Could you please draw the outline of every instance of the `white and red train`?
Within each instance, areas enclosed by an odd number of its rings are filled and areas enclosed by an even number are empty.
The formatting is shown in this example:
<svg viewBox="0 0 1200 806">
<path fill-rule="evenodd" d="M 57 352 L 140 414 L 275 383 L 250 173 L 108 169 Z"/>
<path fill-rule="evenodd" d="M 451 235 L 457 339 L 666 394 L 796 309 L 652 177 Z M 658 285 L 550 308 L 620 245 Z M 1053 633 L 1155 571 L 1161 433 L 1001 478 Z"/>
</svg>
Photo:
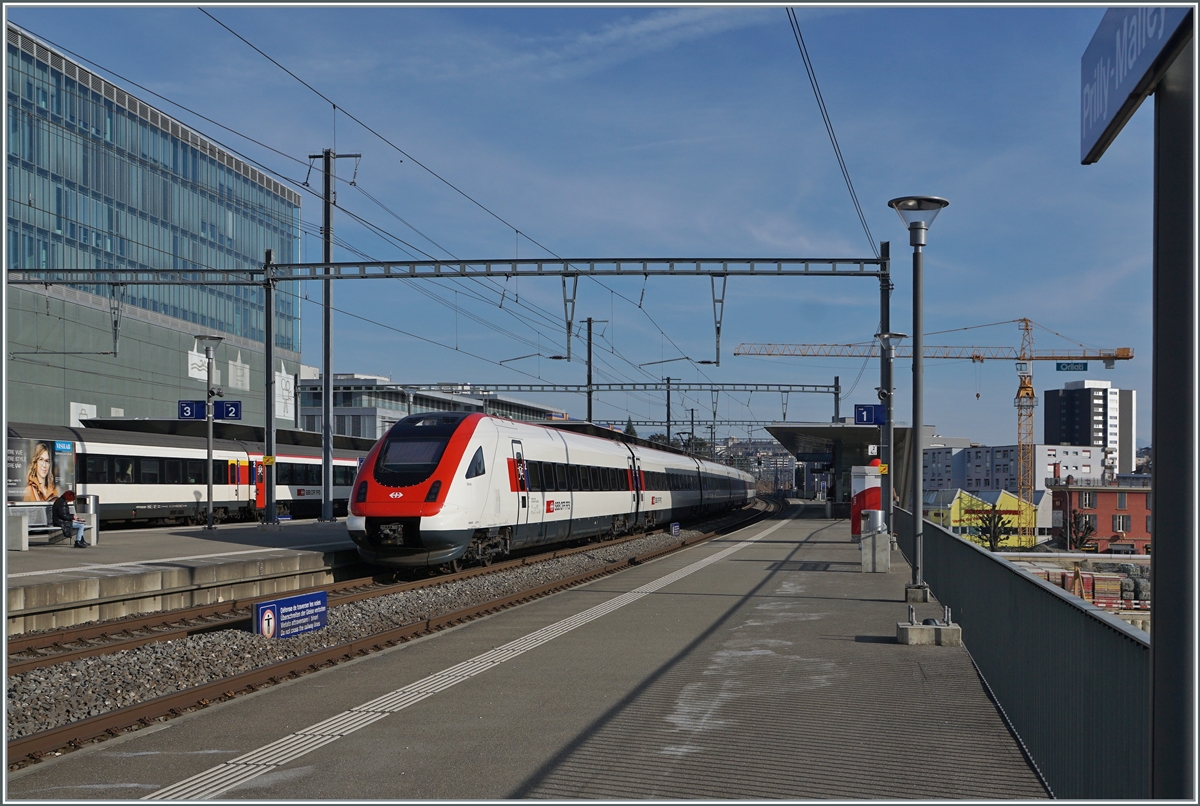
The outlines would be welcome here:
<svg viewBox="0 0 1200 806">
<path fill-rule="evenodd" d="M 206 439 L 198 436 L 91 427 L 81 428 L 9 423 L 8 440 L 31 445 L 41 442 L 60 451 L 70 450 L 73 478 L 56 479 L 59 491 L 71 488 L 79 495 L 98 495 L 100 525 L 204 522 L 207 510 Z M 264 515 L 266 492 L 262 442 L 251 439 L 215 439 L 213 453 L 213 504 L 216 520 L 257 520 Z M 279 444 L 275 453 L 277 513 L 282 516 L 317 517 L 321 511 L 321 447 L 312 445 Z M 335 514 L 344 515 L 351 487 L 366 445 L 362 451 L 334 447 L 332 489 Z"/>
<path fill-rule="evenodd" d="M 399 421 L 373 446 L 357 475 L 349 504 L 348 531 L 365 561 L 397 568 L 485 563 L 527 546 L 630 533 L 746 505 L 756 494 L 753 477 L 742 471 L 682 454 L 526 422 L 512 421 L 478 413 L 440 413 L 414 414 Z"/>
</svg>

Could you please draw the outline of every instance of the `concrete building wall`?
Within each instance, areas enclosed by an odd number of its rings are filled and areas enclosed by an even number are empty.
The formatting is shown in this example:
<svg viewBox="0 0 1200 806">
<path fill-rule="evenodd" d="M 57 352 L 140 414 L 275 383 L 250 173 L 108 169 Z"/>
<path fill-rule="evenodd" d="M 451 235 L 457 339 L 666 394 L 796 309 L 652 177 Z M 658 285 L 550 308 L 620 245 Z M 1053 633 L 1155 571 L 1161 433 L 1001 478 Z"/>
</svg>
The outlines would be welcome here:
<svg viewBox="0 0 1200 806">
<path fill-rule="evenodd" d="M 126 310 L 122 317 L 118 356 L 97 354 L 113 350 L 112 319 L 106 300 L 74 289 L 9 286 L 6 324 L 10 356 L 8 363 L 7 416 L 10 421 L 66 425 L 77 424 L 81 413 L 99 418 L 176 418 L 179 400 L 205 400 L 206 379 L 189 376 L 189 353 L 196 349 L 195 337 L 207 331 L 201 327 L 174 320 L 171 327 L 151 320 L 154 314 L 136 309 Z M 243 404 L 243 423 L 263 424 L 266 389 L 262 343 L 231 336 L 215 348 L 216 379 L 225 392 L 224 400 L 240 400 Z M 283 352 L 275 371 L 295 375 L 299 366 L 296 353 Z M 295 396 L 288 407 L 277 405 L 277 426 L 294 424 Z"/>
</svg>

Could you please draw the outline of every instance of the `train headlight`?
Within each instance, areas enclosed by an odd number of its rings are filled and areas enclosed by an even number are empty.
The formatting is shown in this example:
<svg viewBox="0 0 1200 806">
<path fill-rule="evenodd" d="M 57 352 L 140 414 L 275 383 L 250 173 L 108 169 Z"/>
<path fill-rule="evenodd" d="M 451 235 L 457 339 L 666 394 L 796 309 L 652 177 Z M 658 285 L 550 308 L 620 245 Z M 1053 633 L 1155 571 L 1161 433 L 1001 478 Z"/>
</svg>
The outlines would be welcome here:
<svg viewBox="0 0 1200 806">
<path fill-rule="evenodd" d="M 368 484 L 367 480 L 363 480 L 357 486 L 354 499 L 356 503 L 363 503 L 367 500 Z"/>
<path fill-rule="evenodd" d="M 427 494 L 425 501 L 428 502 L 436 502 L 438 496 L 442 485 L 442 481 L 438 480 L 432 483 Z"/>
</svg>

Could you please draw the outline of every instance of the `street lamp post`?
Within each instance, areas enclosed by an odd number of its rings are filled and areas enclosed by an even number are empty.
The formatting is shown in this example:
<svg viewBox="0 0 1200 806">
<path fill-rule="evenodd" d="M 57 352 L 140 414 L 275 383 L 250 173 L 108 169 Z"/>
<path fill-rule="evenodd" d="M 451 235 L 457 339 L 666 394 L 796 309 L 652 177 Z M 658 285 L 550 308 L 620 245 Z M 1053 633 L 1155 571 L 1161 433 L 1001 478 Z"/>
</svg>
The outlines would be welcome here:
<svg viewBox="0 0 1200 806">
<path fill-rule="evenodd" d="M 950 203 L 945 199 L 928 196 L 910 196 L 889 200 L 888 205 L 896 210 L 909 232 L 913 255 L 913 377 L 911 482 L 914 549 L 913 582 L 906 587 L 906 602 L 928 602 L 929 592 L 923 577 L 923 480 L 922 476 L 923 458 L 922 430 L 923 414 L 923 321 L 922 298 L 923 247 L 926 243 L 927 230 L 940 211 Z"/>
<path fill-rule="evenodd" d="M 216 335 L 205 335 L 197 338 L 197 342 L 204 345 L 207 368 L 207 392 L 206 406 L 207 452 L 206 474 L 207 486 L 207 530 L 214 530 L 213 505 L 213 397 L 223 397 L 223 390 L 214 386 L 214 355 L 215 347 L 223 341 L 223 337 Z"/>
<path fill-rule="evenodd" d="M 880 456 L 881 463 L 887 465 L 888 469 L 881 479 L 881 495 L 885 521 L 889 534 L 895 532 L 893 517 L 893 480 L 897 471 L 893 462 L 894 454 L 894 394 L 893 367 L 896 347 L 899 341 L 907 337 L 906 334 L 883 332 L 875 335 L 881 343 L 883 358 L 881 373 L 881 384 L 878 394 L 885 407 L 885 422 L 882 428 Z"/>
</svg>

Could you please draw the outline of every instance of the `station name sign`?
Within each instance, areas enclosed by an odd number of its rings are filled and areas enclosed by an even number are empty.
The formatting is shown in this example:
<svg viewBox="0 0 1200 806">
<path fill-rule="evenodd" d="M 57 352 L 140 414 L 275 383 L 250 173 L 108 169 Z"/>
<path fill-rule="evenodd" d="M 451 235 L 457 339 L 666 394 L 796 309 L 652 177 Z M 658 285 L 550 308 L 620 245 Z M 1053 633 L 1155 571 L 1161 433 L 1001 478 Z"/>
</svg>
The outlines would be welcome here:
<svg viewBox="0 0 1200 806">
<path fill-rule="evenodd" d="M 1120 7 L 1108 9 L 1082 58 L 1081 67 L 1081 162 L 1086 165 L 1097 162 L 1143 101 L 1153 90 L 1180 50 L 1190 38 L 1193 20 L 1191 7 Z"/>
<path fill-rule="evenodd" d="M 323 591 L 254 604 L 254 633 L 271 638 L 288 638 L 325 627 L 327 623 L 327 593 Z"/>
</svg>

